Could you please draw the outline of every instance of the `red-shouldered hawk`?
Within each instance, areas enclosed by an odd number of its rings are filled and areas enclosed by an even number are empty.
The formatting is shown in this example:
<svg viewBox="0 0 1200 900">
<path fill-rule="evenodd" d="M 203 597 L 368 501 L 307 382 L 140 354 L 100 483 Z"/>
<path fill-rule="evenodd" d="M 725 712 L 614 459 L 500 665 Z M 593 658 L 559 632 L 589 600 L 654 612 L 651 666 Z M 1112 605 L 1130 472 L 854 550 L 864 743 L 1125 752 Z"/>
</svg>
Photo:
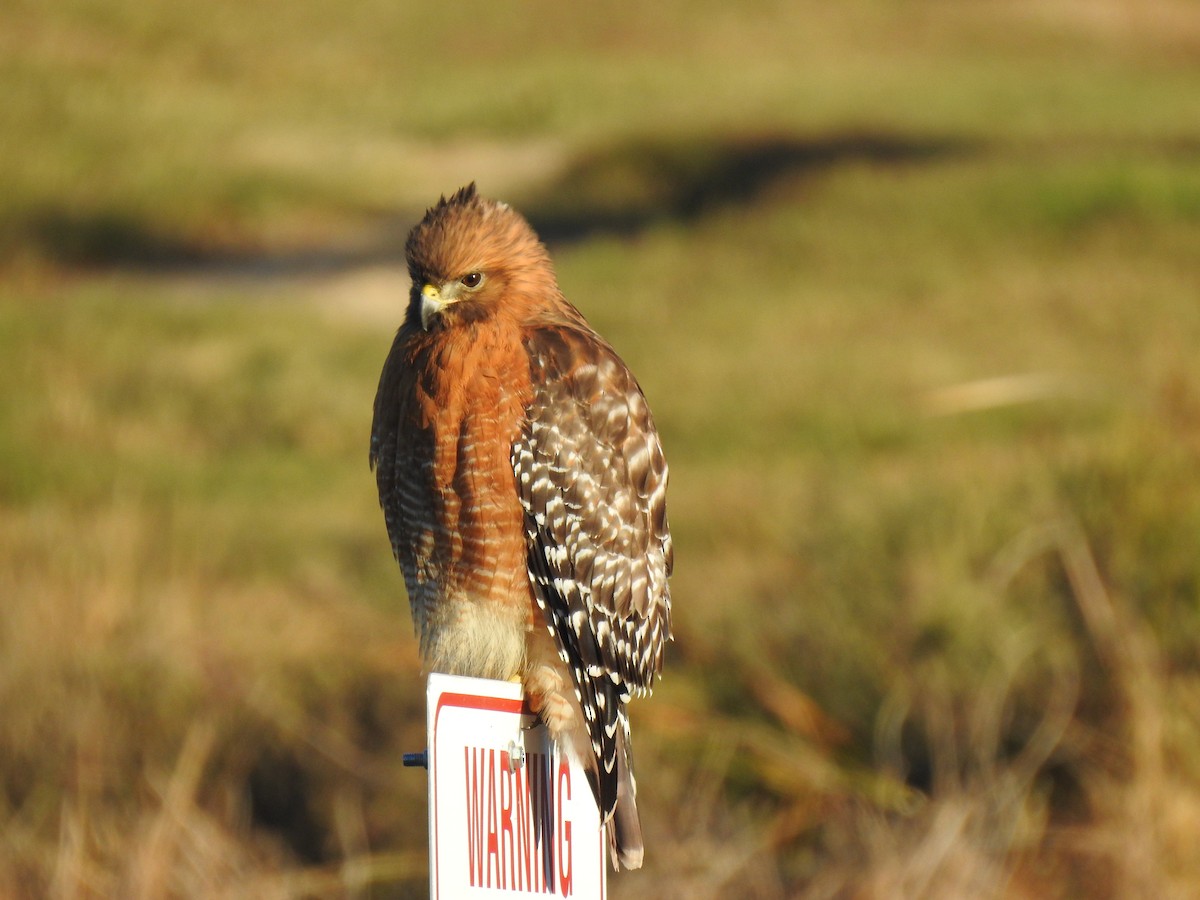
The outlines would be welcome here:
<svg viewBox="0 0 1200 900">
<path fill-rule="evenodd" d="M 644 856 L 636 804 L 626 702 L 650 692 L 672 632 L 669 591 L 673 552 L 665 505 L 668 470 L 652 417 L 639 385 L 623 361 L 559 290 L 549 255 L 526 220 L 508 206 L 481 198 L 472 184 L 432 207 L 409 235 L 405 249 L 412 285 L 406 316 L 385 362 L 375 402 L 370 454 L 389 536 L 406 584 L 424 663 L 432 671 L 496 679 L 521 678 L 529 701 L 559 743 L 585 763 L 607 829 L 615 867 L 638 868 Z"/>
</svg>

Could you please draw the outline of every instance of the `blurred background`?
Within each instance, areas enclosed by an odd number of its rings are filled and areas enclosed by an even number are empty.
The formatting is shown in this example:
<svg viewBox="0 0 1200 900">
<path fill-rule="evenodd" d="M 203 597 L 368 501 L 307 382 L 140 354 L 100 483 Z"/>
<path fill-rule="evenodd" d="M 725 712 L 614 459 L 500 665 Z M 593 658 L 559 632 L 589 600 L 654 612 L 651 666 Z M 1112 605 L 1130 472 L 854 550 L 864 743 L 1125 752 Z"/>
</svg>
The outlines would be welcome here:
<svg viewBox="0 0 1200 900">
<path fill-rule="evenodd" d="M 1200 895 L 1200 8 L 1195 0 L 854 0 L 844 2 L 444 3 L 191 0 L 7 0 L 0 14 L 0 895 L 15 898 L 409 898 L 426 894 L 424 775 L 399 763 L 423 743 L 423 691 L 400 574 L 390 555 L 366 451 L 375 382 L 406 302 L 402 238 L 428 205 L 468 181 L 524 211 L 549 243 L 564 291 L 632 365 L 654 408 L 670 461 L 676 636 L 659 690 L 633 708 L 647 867 L 610 878 L 611 897 L 1164 898 Z"/>
</svg>

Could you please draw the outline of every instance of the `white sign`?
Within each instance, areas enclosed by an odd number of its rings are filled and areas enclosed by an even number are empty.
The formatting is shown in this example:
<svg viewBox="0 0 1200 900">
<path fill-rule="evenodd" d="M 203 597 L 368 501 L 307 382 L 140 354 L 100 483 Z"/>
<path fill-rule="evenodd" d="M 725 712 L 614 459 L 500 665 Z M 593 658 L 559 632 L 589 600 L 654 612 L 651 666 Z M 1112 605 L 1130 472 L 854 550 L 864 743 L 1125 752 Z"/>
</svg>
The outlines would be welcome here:
<svg viewBox="0 0 1200 900">
<path fill-rule="evenodd" d="M 606 841 L 595 799 L 582 767 L 557 749 L 543 726 L 524 702 L 520 684 L 433 674 L 427 684 L 430 863 L 430 897 L 434 900 L 457 898 L 513 898 L 538 895 L 600 900 L 606 896 Z"/>
</svg>

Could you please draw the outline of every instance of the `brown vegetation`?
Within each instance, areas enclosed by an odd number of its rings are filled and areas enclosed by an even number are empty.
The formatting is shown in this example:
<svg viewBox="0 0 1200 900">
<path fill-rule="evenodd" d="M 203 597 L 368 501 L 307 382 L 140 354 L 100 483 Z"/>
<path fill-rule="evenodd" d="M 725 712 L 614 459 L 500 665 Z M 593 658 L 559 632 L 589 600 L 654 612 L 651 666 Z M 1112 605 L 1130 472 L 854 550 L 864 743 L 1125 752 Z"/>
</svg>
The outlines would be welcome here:
<svg viewBox="0 0 1200 900">
<path fill-rule="evenodd" d="M 656 696 L 633 707 L 647 868 L 610 879 L 612 897 L 1184 898 L 1200 893 L 1200 553 L 1200 263 L 1196 50 L 1200 19 L 1190 2 L 714 4 L 543 5 L 523 19 L 492 5 L 253 3 L 65 3 L 0 11 L 0 453 L 0 895 L 8 897 L 413 897 L 425 895 L 425 781 L 399 761 L 423 742 L 421 682 L 399 575 L 389 555 L 365 457 L 371 397 L 406 291 L 398 240 L 425 202 L 474 178 L 524 209 L 550 239 L 563 288 L 634 367 L 653 406 L 671 460 L 677 638 Z"/>
</svg>

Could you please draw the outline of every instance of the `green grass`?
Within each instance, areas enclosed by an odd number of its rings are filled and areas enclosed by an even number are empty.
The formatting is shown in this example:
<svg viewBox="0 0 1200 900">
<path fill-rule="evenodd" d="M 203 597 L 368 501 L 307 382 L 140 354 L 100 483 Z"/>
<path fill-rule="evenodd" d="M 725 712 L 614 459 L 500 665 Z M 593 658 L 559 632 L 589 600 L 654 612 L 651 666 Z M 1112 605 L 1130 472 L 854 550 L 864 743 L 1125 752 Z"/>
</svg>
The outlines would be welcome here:
<svg viewBox="0 0 1200 900">
<path fill-rule="evenodd" d="M 416 5 L 360 4 L 353 13 L 318 3 L 215 4 L 202 15 L 183 2 L 143 8 L 126 3 L 15 4 L 3 14 L 0 171 L 8 173 L 0 242 L 5 256 L 33 251 L 86 260 L 115 250 L 137 255 L 286 241 L 363 216 L 426 203 L 428 178 L 495 180 L 508 185 L 502 158 L 455 164 L 452 151 L 468 141 L 551 138 L 572 148 L 617 137 L 770 131 L 823 133 L 865 126 L 890 132 L 1021 138 L 1086 136 L 1188 139 L 1196 78 L 1186 62 L 1197 41 L 1184 5 L 1171 5 L 1185 27 L 1149 10 L 1116 29 L 1068 5 L 1042 16 L 1035 7 L 929 2 L 916 6 L 859 0 L 830 13 L 775 2 L 729 10 L 714 4 L 627 5 L 582 13 L 539 2 L 521 16 L 481 3 L 440 14 Z"/>
<path fill-rule="evenodd" d="M 1200 305 L 1200 139 L 1194 120 L 1200 15 L 1187 4 L 857 2 L 829 5 L 630 4 L 587 11 L 545 3 L 520 16 L 483 3 L 441 12 L 412 5 L 228 4 L 15 4 L 0 18 L 0 598 L 0 892 L 8 896 L 423 896 L 424 781 L 398 764 L 421 740 L 421 681 L 399 574 L 390 558 L 365 453 L 374 385 L 404 303 L 398 243 L 420 208 L 470 178 L 516 202 L 550 237 L 562 287 L 631 364 L 651 400 L 671 463 L 677 635 L 659 691 L 633 710 L 649 854 L 644 872 L 611 878 L 612 896 L 1191 896 L 1200 886 L 1192 845 L 1200 819 L 1200 562 Z"/>
</svg>

